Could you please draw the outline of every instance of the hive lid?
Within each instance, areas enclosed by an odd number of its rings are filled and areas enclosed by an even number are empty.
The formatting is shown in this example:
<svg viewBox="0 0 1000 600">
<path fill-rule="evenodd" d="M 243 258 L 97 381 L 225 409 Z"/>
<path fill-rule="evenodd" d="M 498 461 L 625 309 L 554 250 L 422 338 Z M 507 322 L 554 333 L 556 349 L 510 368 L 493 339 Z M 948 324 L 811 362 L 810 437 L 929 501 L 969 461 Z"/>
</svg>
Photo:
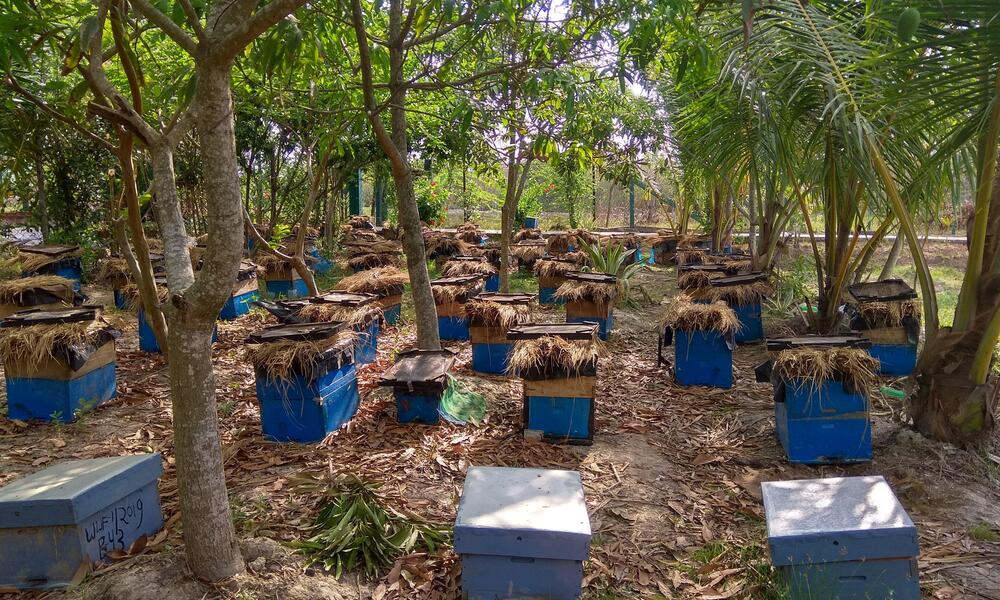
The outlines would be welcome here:
<svg viewBox="0 0 1000 600">
<path fill-rule="evenodd" d="M 462 255 L 456 255 L 449 258 L 449 261 L 455 261 L 478 262 L 486 262 L 486 256 Z"/>
<path fill-rule="evenodd" d="M 71 245 L 32 245 L 30 246 L 23 246 L 19 247 L 19 251 L 28 253 L 41 254 L 48 256 L 57 256 L 79 250 L 79 246 Z"/>
<path fill-rule="evenodd" d="M 547 244 L 546 240 L 542 239 L 525 239 L 520 241 L 512 245 L 515 246 L 546 246 Z"/>
<path fill-rule="evenodd" d="M 56 464 L 38 472 L 16 480 L 0 488 L 0 528 L 32 527 L 75 524 L 158 478 L 163 470 L 159 453 L 69 461 Z"/>
<path fill-rule="evenodd" d="M 871 341 L 860 335 L 830 336 L 809 335 L 801 337 L 771 338 L 766 340 L 766 349 L 771 352 L 796 348 L 825 348 L 840 347 L 859 348 L 863 349 L 871 346 Z"/>
<path fill-rule="evenodd" d="M 716 272 L 727 272 L 731 270 L 731 266 L 723 264 L 686 264 L 678 267 L 678 273 L 693 271 Z"/>
<path fill-rule="evenodd" d="M 799 480 L 761 483 L 772 563 L 777 566 L 893 558 L 909 559 L 917 556 L 919 552 L 916 529 L 912 521 L 883 477 L 879 476 Z"/>
<path fill-rule="evenodd" d="M 598 325 L 591 323 L 570 323 L 536 324 L 531 323 L 516 325 L 507 331 L 507 340 L 525 340 L 551 336 L 571 340 L 592 340 L 598 332 Z"/>
<path fill-rule="evenodd" d="M 515 305 L 528 304 L 535 298 L 535 294 L 515 293 L 484 292 L 477 295 L 474 299 L 493 302 L 500 304 L 510 304 Z"/>
<path fill-rule="evenodd" d="M 241 261 L 237 277 L 237 281 L 242 281 L 256 277 L 257 271 L 257 265 L 249 261 Z"/>
<path fill-rule="evenodd" d="M 31 309 L 20 311 L 9 316 L 0 321 L 0 327 L 25 327 L 46 324 L 64 324 L 95 321 L 100 313 L 102 307 L 94 306 L 83 306 L 62 310 L 51 310 Z"/>
<path fill-rule="evenodd" d="M 768 277 L 766 273 L 754 273 L 718 278 L 710 281 L 711 287 L 729 287 L 742 285 L 746 285 L 754 283 L 767 281 Z"/>
<path fill-rule="evenodd" d="M 848 292 L 858 303 L 873 302 L 884 302 L 910 300 L 918 297 L 914 289 L 901 279 L 887 279 L 881 281 L 852 284 L 847 287 Z"/>
<path fill-rule="evenodd" d="M 599 273 L 576 271 L 569 271 L 564 274 L 564 277 L 568 280 L 579 281 L 589 283 L 612 284 L 617 284 L 617 278 L 613 275 L 603 273 Z"/>
<path fill-rule="evenodd" d="M 438 278 L 431 281 L 431 285 L 467 285 L 481 282 L 485 277 L 481 275 L 461 275 L 459 276 Z"/>
<path fill-rule="evenodd" d="M 588 555 L 591 529 L 579 473 L 574 471 L 494 467 L 472 467 L 467 472 L 454 530 L 454 548 L 458 554 L 477 554 L 570 560 L 585 560 Z"/>
<path fill-rule="evenodd" d="M 309 303 L 326 304 L 336 304 L 342 306 L 363 306 L 377 301 L 378 297 L 372 294 L 337 291 L 332 291 L 319 296 L 308 298 Z"/>
<path fill-rule="evenodd" d="M 281 341 L 312 341 L 328 339 L 345 327 L 343 322 L 324 322 L 318 323 L 284 324 L 267 327 L 248 336 L 247 343 L 271 343 Z"/>
<path fill-rule="evenodd" d="M 438 383 L 443 381 L 455 362 L 455 353 L 449 350 L 412 350 L 398 354 L 397 362 L 382 375 L 379 382 L 380 385 L 388 386 L 411 387 L 415 384 Z"/>
</svg>

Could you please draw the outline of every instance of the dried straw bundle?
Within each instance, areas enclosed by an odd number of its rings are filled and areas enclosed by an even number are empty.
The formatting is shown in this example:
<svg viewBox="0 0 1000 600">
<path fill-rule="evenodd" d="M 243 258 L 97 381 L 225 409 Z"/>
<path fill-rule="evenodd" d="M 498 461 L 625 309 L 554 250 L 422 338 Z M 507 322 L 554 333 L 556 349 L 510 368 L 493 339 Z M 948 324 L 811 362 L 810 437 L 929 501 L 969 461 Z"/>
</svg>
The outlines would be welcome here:
<svg viewBox="0 0 1000 600">
<path fill-rule="evenodd" d="M 915 298 L 910 300 L 891 302 L 871 302 L 861 303 L 857 305 L 858 310 L 867 325 L 871 328 L 896 328 L 902 326 L 904 319 L 909 318 L 919 319 L 921 315 L 921 302 Z"/>
<path fill-rule="evenodd" d="M 467 222 L 458 226 L 457 230 L 456 237 L 461 240 L 471 244 L 479 244 L 482 235 L 477 224 Z"/>
<path fill-rule="evenodd" d="M 348 306 L 332 303 L 323 302 L 319 303 L 309 303 L 302 307 L 295 315 L 310 322 L 343 322 L 353 327 L 357 326 L 366 325 L 377 319 L 381 318 L 383 311 L 380 305 L 374 304 L 359 306 Z"/>
<path fill-rule="evenodd" d="M 540 277 L 562 277 L 566 272 L 578 270 L 578 265 L 567 262 L 561 261 L 540 259 L 534 263 L 534 273 Z"/>
<path fill-rule="evenodd" d="M 523 240 L 534 239 L 542 239 L 541 229 L 523 229 L 516 232 L 513 237 L 513 241 L 518 242 Z"/>
<path fill-rule="evenodd" d="M 120 292 L 125 300 L 126 305 L 130 309 L 134 309 L 141 305 L 141 296 L 138 284 L 133 282 L 128 284 L 121 288 Z M 161 285 L 156 285 L 158 301 L 162 303 L 166 302 L 169 295 L 169 290 L 165 287 Z"/>
<path fill-rule="evenodd" d="M 561 258 L 564 260 L 568 260 L 572 261 L 576 264 L 581 266 L 589 264 L 589 259 L 588 255 L 584 252 L 580 251 L 575 251 L 564 254 Z"/>
<path fill-rule="evenodd" d="M 545 255 L 545 247 L 540 245 L 513 245 L 510 249 L 511 255 L 515 257 L 523 263 L 532 264 Z"/>
<path fill-rule="evenodd" d="M 469 284 L 432 284 L 432 291 L 435 301 L 438 306 L 456 303 L 461 298 L 468 293 L 473 286 Z"/>
<path fill-rule="evenodd" d="M 576 229 L 568 232 L 578 240 L 584 242 L 592 246 L 598 244 L 601 238 L 591 232 L 584 229 Z"/>
<path fill-rule="evenodd" d="M 425 242 L 427 249 L 427 257 L 432 259 L 443 256 L 450 256 L 468 254 L 472 249 L 471 245 L 459 239 L 439 234 L 434 234 L 429 236 L 425 236 Z"/>
<path fill-rule="evenodd" d="M 518 324 L 529 322 L 531 315 L 531 307 L 527 304 L 515 305 L 473 298 L 464 306 L 471 323 L 477 326 L 500 328 L 506 330 Z"/>
<path fill-rule="evenodd" d="M 349 251 L 349 255 L 354 256 L 366 254 L 381 253 L 398 253 L 402 251 L 401 245 L 398 241 L 388 240 L 376 240 L 372 241 L 364 241 L 359 244 L 353 244 Z"/>
<path fill-rule="evenodd" d="M 351 257 L 347 261 L 348 266 L 353 269 L 370 269 L 382 267 L 397 267 L 402 264 L 402 260 L 398 252 L 393 253 L 374 253 L 358 255 Z"/>
<path fill-rule="evenodd" d="M 557 288 L 554 294 L 555 297 L 565 301 L 572 301 L 585 300 L 600 303 L 613 302 L 617 296 L 618 290 L 617 285 L 613 283 L 605 283 L 587 282 L 570 280 L 565 282 Z"/>
<path fill-rule="evenodd" d="M 270 379 L 281 381 L 290 381 L 298 374 L 310 375 L 319 362 L 320 357 L 327 351 L 339 344 L 353 343 L 356 337 L 354 331 L 345 331 L 325 340 L 309 340 L 305 341 L 285 340 L 263 344 L 248 344 L 246 352 L 247 358 L 256 369 L 261 371 Z"/>
<path fill-rule="evenodd" d="M 98 331 L 107 327 L 104 323 L 97 321 L 54 324 L 42 324 L 23 327 L 8 327 L 0 328 L 0 359 L 5 363 L 15 362 L 23 365 L 32 370 L 53 359 L 58 359 L 57 353 L 61 354 L 68 347 L 84 344 Z"/>
<path fill-rule="evenodd" d="M 124 285 L 132 278 L 132 274 L 125 259 L 120 257 L 112 257 L 102 260 L 95 277 L 100 281 L 108 283 L 117 287 Z"/>
<path fill-rule="evenodd" d="M 733 310 L 723 302 L 715 302 L 711 304 L 704 304 L 694 303 L 684 297 L 679 297 L 669 304 L 662 323 L 668 325 L 677 330 L 692 331 L 714 331 L 725 334 L 736 333 L 740 327 L 738 318 Z"/>
<path fill-rule="evenodd" d="M 763 281 L 759 281 L 744 285 L 739 285 L 720 287 L 701 287 L 691 292 L 691 296 L 697 299 L 715 302 L 721 301 L 733 305 L 744 305 L 758 303 L 772 294 L 773 290 L 769 284 Z"/>
<path fill-rule="evenodd" d="M 20 251 L 12 260 L 18 263 L 22 272 L 29 273 L 35 273 L 44 268 L 50 265 L 69 258 L 79 258 L 82 254 L 82 250 L 78 248 L 58 255 L 49 255 L 40 253 Z"/>
<path fill-rule="evenodd" d="M 158 238 L 147 238 L 147 247 L 151 253 L 160 254 L 164 254 L 164 245 L 162 239 Z"/>
<path fill-rule="evenodd" d="M 696 264 L 700 264 L 704 263 L 708 256 L 707 252 L 703 250 L 693 249 L 678 249 L 675 254 L 677 263 L 679 265 Z"/>
<path fill-rule="evenodd" d="M 466 275 L 481 275 L 490 276 L 498 273 L 498 269 L 493 265 L 486 261 L 456 260 L 452 260 L 445 263 L 442 270 L 442 275 L 446 277 L 454 277 Z"/>
<path fill-rule="evenodd" d="M 55 294 L 66 299 L 71 299 L 73 295 L 73 281 L 63 277 L 50 275 L 38 275 L 4 281 L 0 281 L 0 304 L 21 304 L 26 293 L 43 288 L 51 288 Z"/>
<path fill-rule="evenodd" d="M 711 272 L 697 270 L 693 271 L 684 271 L 677 274 L 677 284 L 680 289 L 687 290 L 706 288 L 710 286 L 710 280 L 724 276 L 725 272 Z"/>
<path fill-rule="evenodd" d="M 595 372 L 598 358 L 606 354 L 604 347 L 598 340 L 569 340 L 554 336 L 545 336 L 540 338 L 517 341 L 510 355 L 507 372 L 514 375 L 528 373 L 569 377 L 578 376 L 582 371 Z"/>
<path fill-rule="evenodd" d="M 546 249 L 551 254 L 564 254 L 570 251 L 571 246 L 575 247 L 578 246 L 577 237 L 569 233 L 550 236 L 547 240 Z"/>
<path fill-rule="evenodd" d="M 366 229 L 370 230 L 374 229 L 374 225 L 372 222 L 370 217 L 366 215 L 356 215 L 351 217 L 350 217 L 343 227 L 349 229 Z"/>
<path fill-rule="evenodd" d="M 259 269 L 263 270 L 265 272 L 273 272 L 283 270 L 287 264 L 290 268 L 290 264 L 274 254 L 266 253 L 259 253 L 255 261 Z"/>
<path fill-rule="evenodd" d="M 360 272 L 342 279 L 337 283 L 334 289 L 356 293 L 369 293 L 381 297 L 392 295 L 408 283 L 408 277 L 400 269 L 393 267 L 381 267 Z"/>
<path fill-rule="evenodd" d="M 879 367 L 879 362 L 864 350 L 855 348 L 798 348 L 780 351 L 774 362 L 774 372 L 784 380 L 803 379 L 818 387 L 825 381 L 834 378 L 845 380 L 852 380 L 857 390 L 866 391 L 875 385 L 877 381 L 876 373 Z"/>
</svg>

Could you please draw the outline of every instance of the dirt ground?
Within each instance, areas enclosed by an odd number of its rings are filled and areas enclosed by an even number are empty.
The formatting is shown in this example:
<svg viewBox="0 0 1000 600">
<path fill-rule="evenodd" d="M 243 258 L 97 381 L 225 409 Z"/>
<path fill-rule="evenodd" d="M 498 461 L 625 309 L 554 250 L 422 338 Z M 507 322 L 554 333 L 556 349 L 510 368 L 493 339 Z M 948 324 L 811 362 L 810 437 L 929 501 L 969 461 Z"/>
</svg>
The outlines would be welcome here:
<svg viewBox="0 0 1000 600">
<path fill-rule="evenodd" d="M 135 316 L 120 313 L 125 333 L 118 348 L 118 398 L 69 425 L 27 424 L 0 419 L 0 485 L 61 460 L 154 451 L 163 453 L 166 470 L 159 486 L 167 528 L 136 554 L 99 567 L 76 589 L 33 596 L 124 599 L 275 598 L 451 598 L 456 596 L 460 564 L 453 553 L 407 555 L 381 580 L 336 579 L 307 568 L 283 544 L 301 537 L 317 512 L 317 493 L 296 484 L 305 476 L 352 473 L 380 483 L 387 502 L 442 525 L 453 522 L 465 472 L 472 464 L 575 469 L 582 473 L 594 536 L 585 570 L 586 598 L 781 598 L 768 562 L 760 481 L 870 474 L 884 474 L 915 521 L 920 535 L 920 577 L 925 598 L 1000 598 L 1000 467 L 983 451 L 969 451 L 924 439 L 906 429 L 904 402 L 874 394 L 874 461 L 863 465 L 811 467 L 788 464 L 775 438 L 770 385 L 753 383 L 753 367 L 765 358 L 762 346 L 739 346 L 735 360 L 735 386 L 730 390 L 679 387 L 657 363 L 655 325 L 663 308 L 654 303 L 616 311 L 617 328 L 599 370 L 595 438 L 592 446 L 561 446 L 525 440 L 520 434 L 521 394 L 517 379 L 473 374 L 469 343 L 450 344 L 460 355 L 455 375 L 469 388 L 487 395 L 488 419 L 480 426 L 399 426 L 390 392 L 376 386 L 377 377 L 390 363 L 395 351 L 413 345 L 413 326 L 390 329 L 379 339 L 379 361 L 359 370 L 363 405 L 351 423 L 319 445 L 274 444 L 262 440 L 252 371 L 241 350 L 246 334 L 271 320 L 257 313 L 223 324 L 215 351 L 221 429 L 234 518 L 249 567 L 248 573 L 220 586 L 207 586 L 193 580 L 185 564 L 177 504 L 170 408 L 164 361 L 138 351 Z M 675 295 L 673 270 L 657 267 L 639 275 L 635 284 L 656 300 Z M 560 320 L 560 309 L 539 310 L 539 320 Z M 769 333 L 785 332 L 786 324 L 768 322 Z"/>
</svg>

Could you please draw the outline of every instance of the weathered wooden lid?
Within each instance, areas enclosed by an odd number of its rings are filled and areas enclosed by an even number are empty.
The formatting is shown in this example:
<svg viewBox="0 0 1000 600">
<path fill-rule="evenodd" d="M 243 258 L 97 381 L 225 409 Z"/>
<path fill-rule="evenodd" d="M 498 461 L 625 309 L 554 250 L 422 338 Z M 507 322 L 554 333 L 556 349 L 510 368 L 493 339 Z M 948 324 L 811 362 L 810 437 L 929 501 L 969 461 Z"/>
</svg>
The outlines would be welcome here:
<svg viewBox="0 0 1000 600">
<path fill-rule="evenodd" d="M 768 277 L 766 273 L 757 273 L 746 274 L 714 279 L 709 282 L 712 287 L 728 287 L 752 284 L 753 283 L 767 281 Z"/>
<path fill-rule="evenodd" d="M 500 304 L 509 304 L 514 305 L 529 304 L 535 298 L 535 294 L 486 292 L 477 295 L 474 299 L 493 302 Z"/>
<path fill-rule="evenodd" d="M 455 362 L 455 353 L 449 350 L 410 350 L 399 354 L 397 362 L 381 376 L 379 384 L 385 386 L 410 387 L 416 384 L 436 383 L 443 382 Z"/>
<path fill-rule="evenodd" d="M 678 267 L 678 273 L 697 271 L 710 272 L 728 272 L 732 270 L 732 266 L 723 264 L 686 264 Z"/>
<path fill-rule="evenodd" d="M 858 303 L 899 301 L 917 299 L 917 292 L 902 279 L 887 279 L 874 282 L 866 282 L 848 285 L 847 290 Z"/>
<path fill-rule="evenodd" d="M 82 306 L 75 308 L 70 308 L 63 310 L 52 310 L 30 309 L 17 312 L 0 321 L 0 327 L 25 327 L 44 324 L 64 324 L 95 321 L 101 312 L 101 306 Z"/>
<path fill-rule="evenodd" d="M 468 285 L 481 282 L 485 278 L 483 275 L 473 274 L 450 277 L 444 277 L 433 280 L 430 282 L 432 286 L 463 285 Z"/>
<path fill-rule="evenodd" d="M 554 323 L 536 324 L 530 323 L 515 326 L 508 330 L 507 335 L 508 340 L 520 340 L 537 339 L 543 337 L 558 337 L 570 340 L 589 340 L 594 338 L 598 330 L 598 325 L 589 323 Z"/>
<path fill-rule="evenodd" d="M 362 293 L 356 293 L 340 291 L 332 291 L 321 295 L 308 298 L 308 302 L 318 304 L 334 304 L 342 306 L 353 306 L 351 307 L 363 306 L 377 301 L 378 297 L 372 294 Z"/>
<path fill-rule="evenodd" d="M 480 262 L 484 262 L 487 260 L 485 256 L 467 255 L 455 255 L 450 258 L 449 261 L 457 261 Z"/>
<path fill-rule="evenodd" d="M 512 245 L 517 246 L 547 246 L 547 241 L 543 239 L 525 239 L 520 241 Z"/>
<path fill-rule="evenodd" d="M 617 284 L 617 278 L 613 275 L 603 273 L 599 273 L 576 271 L 569 271 L 564 274 L 564 277 L 568 280 L 579 281 L 588 283 L 611 284 Z"/>
<path fill-rule="evenodd" d="M 321 323 L 286 324 L 267 327 L 248 336 L 247 341 L 251 343 L 271 343 L 281 341 L 316 341 L 330 338 L 339 332 L 346 325 L 341 322 L 325 322 Z"/>
<path fill-rule="evenodd" d="M 70 245 L 31 245 L 18 247 L 20 251 L 28 253 L 41 254 L 48 256 L 58 256 L 62 254 L 78 251 L 80 246 Z"/>
<path fill-rule="evenodd" d="M 769 352 L 798 348 L 831 348 L 835 347 L 866 348 L 871 347 L 871 341 L 860 335 L 831 336 L 813 335 L 798 337 L 774 338 L 767 339 L 766 347 Z"/>
</svg>

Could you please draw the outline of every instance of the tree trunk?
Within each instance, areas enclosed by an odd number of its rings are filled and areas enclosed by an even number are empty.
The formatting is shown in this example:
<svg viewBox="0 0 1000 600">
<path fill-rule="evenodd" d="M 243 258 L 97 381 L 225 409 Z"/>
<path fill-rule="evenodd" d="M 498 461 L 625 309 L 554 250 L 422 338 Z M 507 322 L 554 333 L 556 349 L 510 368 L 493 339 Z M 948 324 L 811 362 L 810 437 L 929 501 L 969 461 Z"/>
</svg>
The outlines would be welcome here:
<svg viewBox="0 0 1000 600">
<path fill-rule="evenodd" d="M 897 233 L 885 263 L 879 275 L 879 280 L 883 280 L 891 278 L 902 249 L 903 241 L 903 233 L 900 229 Z"/>
<path fill-rule="evenodd" d="M 437 319 L 436 305 L 432 294 L 418 209 L 413 188 L 412 172 L 408 166 L 398 170 L 394 165 L 393 177 L 396 188 L 399 222 L 403 232 L 402 243 L 406 258 L 417 323 L 417 341 L 419 348 L 434 350 L 441 348 Z"/>
<path fill-rule="evenodd" d="M 231 518 L 223 466 L 211 355 L 211 340 L 217 316 L 235 286 L 242 252 L 244 229 L 230 87 L 230 63 L 203 63 L 198 65 L 195 102 L 205 184 L 210 193 L 207 205 L 208 244 L 197 280 L 190 287 L 182 285 L 190 270 L 190 262 L 185 269 L 176 257 L 167 265 L 169 278 L 182 286 L 176 289 L 171 281 L 170 331 L 169 335 L 171 392 L 173 403 L 178 489 L 187 562 L 197 577 L 211 581 L 220 581 L 242 572 L 244 568 Z M 173 231 L 166 255 L 183 252 L 178 233 Z"/>
</svg>

